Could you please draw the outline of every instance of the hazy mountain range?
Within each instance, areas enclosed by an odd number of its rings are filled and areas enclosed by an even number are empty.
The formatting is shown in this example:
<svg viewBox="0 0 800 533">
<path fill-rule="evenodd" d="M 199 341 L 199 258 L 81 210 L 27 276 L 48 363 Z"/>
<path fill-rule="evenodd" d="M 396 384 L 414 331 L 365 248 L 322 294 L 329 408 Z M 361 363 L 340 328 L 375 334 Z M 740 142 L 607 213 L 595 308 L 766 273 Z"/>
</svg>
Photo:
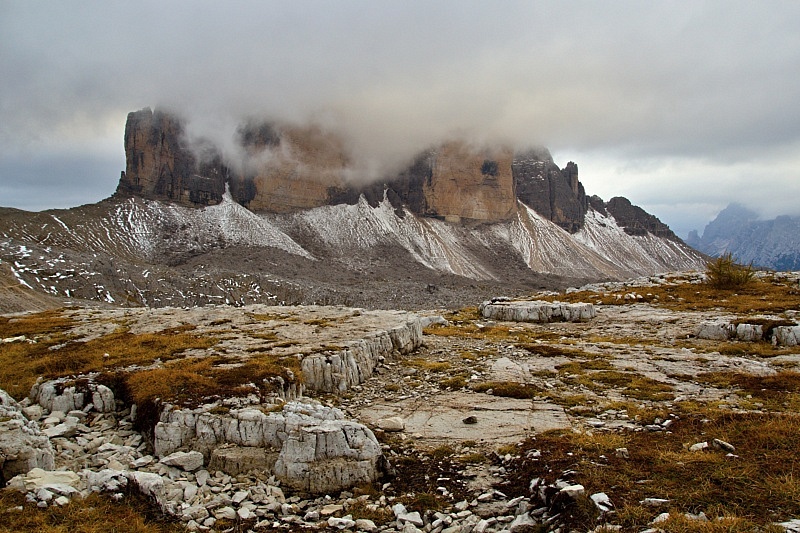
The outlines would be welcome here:
<svg viewBox="0 0 800 533">
<path fill-rule="evenodd" d="M 776 270 L 800 270 L 800 217 L 780 216 L 770 220 L 760 220 L 758 214 L 738 203 L 731 203 L 719 215 L 705 227 L 701 237 L 696 230 L 689 233 L 686 243 L 702 252 L 712 256 L 719 256 L 729 251 L 739 262 Z"/>
</svg>

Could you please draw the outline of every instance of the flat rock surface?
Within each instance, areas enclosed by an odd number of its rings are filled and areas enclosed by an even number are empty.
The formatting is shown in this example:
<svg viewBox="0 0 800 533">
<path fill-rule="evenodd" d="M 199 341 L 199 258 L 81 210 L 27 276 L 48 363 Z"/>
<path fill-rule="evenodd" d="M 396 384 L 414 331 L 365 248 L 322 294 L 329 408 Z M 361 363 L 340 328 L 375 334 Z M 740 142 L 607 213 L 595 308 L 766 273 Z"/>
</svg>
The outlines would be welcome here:
<svg viewBox="0 0 800 533">
<path fill-rule="evenodd" d="M 71 309 L 64 311 L 64 315 L 73 318 L 76 324 L 68 333 L 82 340 L 89 340 L 112 333 L 124 325 L 133 334 L 153 333 L 189 325 L 194 327 L 192 334 L 213 336 L 219 339 L 219 343 L 207 349 L 195 349 L 182 352 L 185 357 L 221 356 L 233 363 L 246 361 L 255 353 L 268 353 L 278 356 L 301 356 L 328 350 L 335 351 L 352 342 L 399 327 L 417 318 L 412 312 L 389 310 L 367 310 L 335 306 L 279 306 L 252 305 L 243 307 L 211 306 L 192 308 L 167 308 L 149 309 L 135 308 L 111 310 L 85 309 Z"/>
<path fill-rule="evenodd" d="M 552 403 L 490 396 L 467 392 L 443 392 L 430 399 L 408 399 L 397 401 L 377 401 L 372 405 L 359 410 L 359 417 L 368 424 L 375 424 L 379 419 L 391 416 L 404 417 L 406 432 L 430 443 L 441 441 L 472 441 L 492 445 L 518 442 L 532 433 L 571 427 L 570 422 L 562 408 Z M 464 419 L 471 416 L 476 418 L 476 423 L 466 424 Z"/>
</svg>

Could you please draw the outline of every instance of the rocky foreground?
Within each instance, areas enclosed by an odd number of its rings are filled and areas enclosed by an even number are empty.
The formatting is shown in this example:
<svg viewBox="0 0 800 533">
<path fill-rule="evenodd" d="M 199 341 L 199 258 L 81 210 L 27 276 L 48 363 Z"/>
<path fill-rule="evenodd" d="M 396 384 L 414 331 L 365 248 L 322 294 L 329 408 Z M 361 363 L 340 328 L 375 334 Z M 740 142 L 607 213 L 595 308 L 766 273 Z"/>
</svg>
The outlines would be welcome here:
<svg viewBox="0 0 800 533">
<path fill-rule="evenodd" d="M 121 500 L 130 489 L 145 493 L 161 511 L 193 530 L 220 531 L 323 529 L 449 533 L 597 530 L 677 530 L 677 525 L 736 518 L 739 530 L 800 530 L 800 508 L 781 499 L 787 485 L 772 486 L 770 510 L 729 506 L 734 497 L 707 489 L 701 499 L 686 484 L 678 491 L 666 481 L 624 484 L 603 471 L 635 471 L 635 479 L 661 479 L 646 464 L 665 461 L 672 470 L 751 466 L 764 455 L 745 427 L 730 425 L 740 419 L 765 428 L 775 420 L 791 428 L 799 405 L 798 275 L 785 275 L 764 281 L 763 296 L 741 302 L 738 293 L 710 301 L 700 275 L 684 275 L 592 286 L 526 304 L 497 298 L 474 310 L 412 314 L 329 308 L 210 308 L 157 310 L 67 310 L 60 314 L 62 338 L 44 332 L 3 336 L 3 352 L 41 345 L 67 359 L 69 343 L 84 343 L 83 357 L 124 323 L 131 335 L 188 332 L 219 341 L 125 367 L 125 376 L 189 368 L 218 382 L 231 379 L 231 369 L 280 362 L 284 369 L 254 383 L 251 373 L 220 396 L 220 388 L 196 389 L 196 395 L 132 402 L 143 386 L 130 378 L 103 379 L 110 369 L 37 382 L 30 394 L 0 395 L 0 467 L 8 487 L 22 491 L 36 507 L 69 506 L 96 491 Z M 762 478 L 787 479 L 767 472 L 792 465 L 776 458 L 764 464 Z M 5 319 L 3 332 L 24 321 L 25 315 Z M 114 360 L 118 353 L 100 353 L 100 361 Z M 719 479 L 738 491 L 735 477 Z M 656 449 L 674 450 L 650 459 Z M 137 337 L 125 337 L 130 352 Z M 751 499 L 759 501 L 753 477 Z"/>
</svg>

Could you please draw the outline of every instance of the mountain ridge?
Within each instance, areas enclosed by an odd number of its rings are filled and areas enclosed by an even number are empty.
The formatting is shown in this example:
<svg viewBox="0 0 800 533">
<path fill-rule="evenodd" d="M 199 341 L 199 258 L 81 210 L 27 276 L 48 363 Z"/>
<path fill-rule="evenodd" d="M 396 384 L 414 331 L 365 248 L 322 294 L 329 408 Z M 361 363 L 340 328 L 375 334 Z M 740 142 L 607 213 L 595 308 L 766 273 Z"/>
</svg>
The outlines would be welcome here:
<svg viewBox="0 0 800 533">
<path fill-rule="evenodd" d="M 705 227 L 702 236 L 696 231 L 691 231 L 686 242 L 698 250 L 716 257 L 730 252 L 739 262 L 770 269 L 791 271 L 800 269 L 800 217 L 780 216 L 770 220 L 761 220 L 757 213 L 738 203 L 731 203 L 724 209 Z"/>
<path fill-rule="evenodd" d="M 516 156 L 508 148 L 477 149 L 456 141 L 423 153 L 392 179 L 363 184 L 347 182 L 342 172 L 348 161 L 336 140 L 317 130 L 305 137 L 301 128 L 253 126 L 240 130 L 243 147 L 257 155 L 233 168 L 211 144 L 188 149 L 180 121 L 169 114 L 147 110 L 130 114 L 125 135 L 126 167 L 115 195 L 101 202 L 69 209 L 34 213 L 0 209 L 0 258 L 20 284 L 53 297 L 74 298 L 125 306 L 190 306 L 220 303 L 236 305 L 255 303 L 337 303 L 362 307 L 425 308 L 465 305 L 500 294 L 523 295 L 539 289 L 561 289 L 592 281 L 627 278 L 703 267 L 703 260 L 654 217 L 620 197 L 607 202 L 586 195 L 573 162 L 561 170 L 543 148 Z M 267 157 L 252 146 L 280 147 L 280 154 Z"/>
</svg>

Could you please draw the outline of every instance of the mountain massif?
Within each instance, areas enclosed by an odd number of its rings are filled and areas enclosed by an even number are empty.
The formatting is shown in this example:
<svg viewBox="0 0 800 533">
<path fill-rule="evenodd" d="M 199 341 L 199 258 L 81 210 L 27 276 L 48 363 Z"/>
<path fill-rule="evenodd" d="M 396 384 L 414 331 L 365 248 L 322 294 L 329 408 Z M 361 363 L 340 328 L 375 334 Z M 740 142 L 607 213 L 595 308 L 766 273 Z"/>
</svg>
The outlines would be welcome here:
<svg viewBox="0 0 800 533">
<path fill-rule="evenodd" d="M 687 241 L 690 245 L 711 256 L 718 256 L 730 252 L 739 262 L 781 271 L 800 269 L 800 217 L 780 216 L 770 220 L 761 220 L 757 213 L 737 203 L 732 203 L 719 213 L 716 218 L 706 226 L 701 237 L 696 230 L 689 234 Z"/>
<path fill-rule="evenodd" d="M 343 303 L 368 307 L 408 307 L 455 304 L 497 293 L 516 293 L 598 279 L 615 279 L 702 267 L 702 258 L 659 220 L 623 198 L 602 199 L 586 194 L 573 161 L 560 169 L 545 148 L 517 152 L 507 147 L 479 147 L 463 141 L 446 141 L 413 157 L 404 169 L 368 181 L 352 179 L 353 158 L 340 136 L 319 127 L 252 121 L 238 128 L 234 156 L 207 141 L 189 140 L 180 117 L 165 111 L 145 109 L 128 115 L 124 138 L 126 161 L 115 195 L 103 202 L 71 209 L 29 213 L 11 209 L 0 210 L 0 275 L 7 283 L 56 297 L 76 297 L 130 305 L 198 305 L 206 303 L 303 302 Z"/>
</svg>

